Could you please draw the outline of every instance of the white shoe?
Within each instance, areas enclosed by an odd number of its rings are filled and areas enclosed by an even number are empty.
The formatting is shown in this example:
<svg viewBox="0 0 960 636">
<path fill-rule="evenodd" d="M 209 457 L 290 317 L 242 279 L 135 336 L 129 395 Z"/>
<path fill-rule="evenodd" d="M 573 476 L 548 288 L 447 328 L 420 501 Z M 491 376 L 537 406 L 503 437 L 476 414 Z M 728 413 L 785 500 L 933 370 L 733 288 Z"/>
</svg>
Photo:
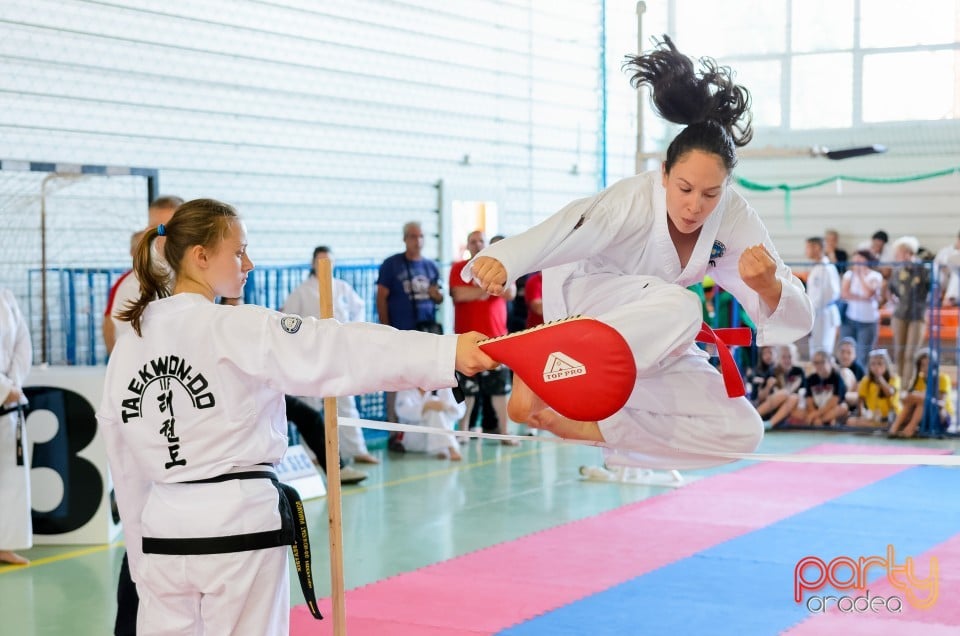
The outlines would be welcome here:
<svg viewBox="0 0 960 636">
<path fill-rule="evenodd" d="M 346 466 L 340 469 L 340 478 L 341 484 L 350 485 L 359 483 L 368 478 L 368 474 L 362 471 L 356 469 L 349 466 Z"/>
<path fill-rule="evenodd" d="M 586 465 L 580 467 L 579 474 L 589 480 L 600 481 L 615 481 L 618 477 L 615 473 L 601 466 L 584 466 Z"/>
</svg>

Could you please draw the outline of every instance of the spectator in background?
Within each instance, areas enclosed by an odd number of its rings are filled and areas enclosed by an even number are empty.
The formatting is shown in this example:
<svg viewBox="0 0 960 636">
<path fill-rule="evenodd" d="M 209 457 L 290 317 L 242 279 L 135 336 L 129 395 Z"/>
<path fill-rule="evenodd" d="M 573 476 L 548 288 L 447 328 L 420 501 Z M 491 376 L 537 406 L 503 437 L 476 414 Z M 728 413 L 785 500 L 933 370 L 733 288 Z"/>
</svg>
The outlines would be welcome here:
<svg viewBox="0 0 960 636">
<path fill-rule="evenodd" d="M 811 237 L 806 240 L 806 257 L 814 263 L 807 278 L 806 291 L 812 302 L 814 313 L 814 323 L 809 339 L 809 352 L 821 351 L 833 351 L 840 325 L 840 317 L 836 302 L 840 296 L 841 286 L 839 274 L 836 268 L 824 254 L 824 240 L 820 237 Z"/>
<path fill-rule="evenodd" d="M 543 313 L 542 280 L 542 272 L 537 271 L 529 275 L 526 282 L 527 317 L 525 328 L 531 328 L 540 325 L 544 323 Z"/>
<path fill-rule="evenodd" d="M 0 292 L 0 562 L 26 566 L 30 561 L 14 551 L 32 547 L 32 529 L 30 483 L 30 445 L 26 436 L 25 416 L 23 410 L 27 402 L 22 388 L 32 365 L 32 345 L 27 323 L 12 292 L 4 288 Z M 7 605 L 10 612 L 16 609 Z"/>
<path fill-rule="evenodd" d="M 841 337 L 854 340 L 856 347 L 856 358 L 862 369 L 867 363 L 868 353 L 876 346 L 880 317 L 880 301 L 883 295 L 884 281 L 880 273 L 870 268 L 869 264 L 871 256 L 869 252 L 861 249 L 853 255 L 849 270 L 843 274 L 841 282 L 841 297 L 846 303 L 846 314 L 841 329 Z"/>
<path fill-rule="evenodd" d="M 806 378 L 806 406 L 802 414 L 805 423 L 812 426 L 834 426 L 842 424 L 849 412 L 846 400 L 847 387 L 838 371 L 834 366 L 832 355 L 823 350 L 812 353 L 811 360 L 814 372 Z"/>
<path fill-rule="evenodd" d="M 805 389 L 806 375 L 802 368 L 793 364 L 797 357 L 797 352 L 795 344 L 778 346 L 776 360 L 772 370 L 768 375 L 759 393 L 757 411 L 764 420 L 765 428 L 773 428 L 785 422 L 798 408 Z"/>
<path fill-rule="evenodd" d="M 944 247 L 938 251 L 934 261 L 939 273 L 938 284 L 942 292 L 948 288 L 951 276 L 956 274 L 960 269 L 960 235 L 959 233 L 953 244 Z"/>
<path fill-rule="evenodd" d="M 866 373 L 856 358 L 857 353 L 856 342 L 850 337 L 841 339 L 837 346 L 836 359 L 836 367 L 842 378 L 847 389 L 845 401 L 849 409 L 855 410 L 859 402 L 859 398 L 857 392 L 859 383 Z"/>
<path fill-rule="evenodd" d="M 326 246 L 319 246 L 314 249 L 311 265 L 310 276 L 287 297 L 281 311 L 305 317 L 309 316 L 320 318 L 320 298 L 319 283 L 316 273 L 321 260 L 329 260 L 331 268 L 334 266 L 332 250 Z M 333 318 L 342 323 L 364 322 L 366 305 L 350 284 L 337 277 L 332 278 Z M 344 458 L 361 463 L 376 464 L 380 461 L 368 451 L 361 427 L 343 426 L 339 428 L 340 451 Z M 360 419 L 354 396 L 339 396 L 337 400 L 338 416 Z M 316 410 L 317 406 L 312 400 L 316 398 L 301 398 Z"/>
<path fill-rule="evenodd" d="M 915 257 L 920 248 L 917 239 L 911 236 L 904 236 L 894 242 L 894 257 L 897 263 L 888 282 L 888 287 L 891 294 L 897 301 L 892 318 L 894 341 L 894 358 L 897 372 L 902 378 L 911 377 L 911 365 L 924 334 L 928 296 L 930 292 L 930 271 Z"/>
<path fill-rule="evenodd" d="M 868 244 L 862 248 L 869 251 L 871 255 L 870 262 L 879 263 L 878 270 L 885 279 L 888 279 L 892 271 L 891 262 L 895 260 L 895 256 L 892 248 L 889 244 L 889 235 L 883 230 L 878 230 L 872 236 Z"/>
<path fill-rule="evenodd" d="M 465 405 L 457 402 L 451 389 L 446 388 L 427 392 L 421 389 L 404 390 L 397 393 L 396 410 L 400 423 L 419 425 L 453 432 L 456 421 L 466 413 Z M 405 449 L 411 452 L 424 452 L 435 456 L 440 459 L 448 459 L 459 462 L 462 458 L 456 438 L 453 434 L 444 435 L 415 432 L 405 432 L 403 438 Z"/>
<path fill-rule="evenodd" d="M 887 437 L 911 438 L 916 436 L 919 426 L 923 419 L 926 400 L 928 368 L 930 359 L 929 350 L 924 348 L 917 351 L 914 361 L 914 366 L 911 372 L 911 380 L 902 399 L 903 408 L 890 428 Z M 949 376 L 944 373 L 938 373 L 937 405 L 939 421 L 944 424 L 948 424 L 955 414 L 952 399 L 951 382 Z"/>
<path fill-rule="evenodd" d="M 746 381 L 750 395 L 751 402 L 756 406 L 760 404 L 760 394 L 774 368 L 777 358 L 777 347 L 767 345 L 758 348 L 758 356 L 756 364 L 747 368 L 745 375 Z"/>
<path fill-rule="evenodd" d="M 137 300 L 140 295 L 140 283 L 135 274 L 127 275 L 118 285 L 113 292 L 114 296 L 111 316 L 113 324 L 112 329 L 104 328 L 104 337 L 108 355 L 111 353 L 117 339 L 123 334 L 133 332 L 130 323 L 119 319 L 119 314 L 125 310 L 128 304 Z M 156 198 L 148 207 L 148 224 L 144 231 L 169 222 L 175 211 L 184 201 L 179 196 L 167 195 Z M 151 262 L 165 269 L 166 265 L 162 257 L 163 251 L 164 237 L 157 237 L 151 245 Z M 113 339 L 108 341 L 108 336 Z"/>
<path fill-rule="evenodd" d="M 117 292 L 125 279 L 132 273 L 133 269 L 129 269 L 115 280 L 109 291 L 102 322 L 102 334 L 108 356 L 114 345 L 116 338 L 116 331 L 115 324 L 112 318 L 114 305 Z M 130 251 L 131 263 L 137 245 L 143 234 L 143 229 L 132 234 L 130 238 Z"/>
<path fill-rule="evenodd" d="M 851 338 L 847 337 L 841 339 L 837 347 L 837 361 L 840 368 L 849 368 L 857 383 L 865 376 L 865 370 L 857 358 L 857 343 Z"/>
<path fill-rule="evenodd" d="M 452 264 L 449 280 L 450 294 L 454 304 L 455 333 L 480 332 L 492 338 L 507 335 L 507 310 L 506 301 L 515 298 L 515 287 L 510 287 L 500 296 L 490 295 L 478 287 L 462 280 L 461 273 L 468 260 L 464 260 Z M 488 404 L 494 414 L 496 426 L 492 429 L 507 434 L 507 398 L 512 386 L 511 371 L 502 365 L 499 369 L 480 373 L 472 378 L 458 377 L 466 397 L 466 412 L 469 416 L 463 423 L 464 430 L 471 430 L 477 415 L 486 411 L 484 404 Z M 467 249 L 472 259 L 486 246 L 486 239 L 482 230 L 474 230 L 467 237 Z M 515 445 L 516 442 L 504 440 L 504 444 Z M 490 426 L 484 425 L 484 429 L 489 430 Z M 476 413 L 472 408 L 477 404 Z"/>
<path fill-rule="evenodd" d="M 403 239 L 406 251 L 388 257 L 380 266 L 377 282 L 377 308 L 380 323 L 402 330 L 432 330 L 436 328 L 436 308 L 443 300 L 439 282 L 439 270 L 435 262 L 423 256 L 424 236 L 420 222 L 410 221 L 403 226 Z M 387 421 L 397 422 L 394 406 L 396 393 L 386 392 Z M 402 451 L 402 447 L 391 442 L 390 446 L 395 450 Z"/>
<path fill-rule="evenodd" d="M 943 304 L 944 307 L 956 307 L 960 302 L 960 271 L 953 271 L 946 286 L 944 293 Z"/>
<path fill-rule="evenodd" d="M 858 411 L 847 420 L 847 425 L 857 427 L 881 427 L 886 430 L 892 425 L 901 409 L 899 398 L 901 384 L 900 379 L 893 370 L 891 360 L 886 349 L 880 349 L 869 352 L 868 373 L 858 384 Z"/>
<path fill-rule="evenodd" d="M 847 251 L 839 247 L 839 236 L 837 230 L 833 229 L 827 229 L 824 233 L 824 254 L 837 268 L 841 276 L 845 271 L 847 267 L 848 255 Z"/>
</svg>

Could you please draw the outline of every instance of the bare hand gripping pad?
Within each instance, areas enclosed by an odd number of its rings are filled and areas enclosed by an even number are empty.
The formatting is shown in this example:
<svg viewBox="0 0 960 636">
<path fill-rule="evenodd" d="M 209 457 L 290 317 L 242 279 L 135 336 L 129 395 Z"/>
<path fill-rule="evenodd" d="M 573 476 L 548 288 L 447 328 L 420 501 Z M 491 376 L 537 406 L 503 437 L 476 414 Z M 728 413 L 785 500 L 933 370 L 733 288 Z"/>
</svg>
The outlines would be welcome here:
<svg viewBox="0 0 960 636">
<path fill-rule="evenodd" d="M 479 346 L 489 356 L 511 368 L 536 395 L 561 415 L 580 421 L 596 421 L 609 417 L 622 408 L 633 390 L 636 379 L 636 365 L 628 344 L 616 329 L 596 319 L 579 316 L 548 323 L 537 327 L 481 342 Z"/>
</svg>

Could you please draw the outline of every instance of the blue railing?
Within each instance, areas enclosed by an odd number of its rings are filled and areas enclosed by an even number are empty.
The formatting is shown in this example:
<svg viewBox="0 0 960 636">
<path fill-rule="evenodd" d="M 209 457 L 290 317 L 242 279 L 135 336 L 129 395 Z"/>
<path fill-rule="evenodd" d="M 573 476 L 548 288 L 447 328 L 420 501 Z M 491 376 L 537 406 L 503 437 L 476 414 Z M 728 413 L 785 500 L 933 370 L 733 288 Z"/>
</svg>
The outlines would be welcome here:
<svg viewBox="0 0 960 636">
<path fill-rule="evenodd" d="M 102 321 L 109 288 L 124 270 L 105 268 L 47 269 L 47 310 L 46 337 L 41 339 L 42 331 L 39 270 L 29 271 L 27 312 L 34 338 L 34 350 L 40 353 L 46 347 L 45 360 L 53 364 L 76 364 L 97 365 L 106 363 L 106 353 L 101 336 Z M 307 278 L 310 267 L 306 265 L 259 266 L 251 272 L 245 291 L 245 302 L 279 310 L 288 294 Z M 932 300 L 939 297 L 936 288 L 930 294 L 927 334 L 931 354 L 930 375 L 928 379 L 928 400 L 935 401 L 939 364 L 960 359 L 960 334 L 940 334 L 940 306 Z M 372 263 L 336 264 L 334 275 L 350 283 L 366 303 L 366 321 L 377 322 L 376 283 L 379 265 Z M 385 419 L 385 404 L 381 393 L 360 398 L 361 416 L 368 419 Z M 740 321 L 740 307 L 734 298 L 723 316 L 717 312 L 714 326 L 737 326 Z M 927 434 L 939 434 L 943 430 L 938 422 L 925 418 L 922 431 Z M 807 269 L 813 265 L 809 262 L 795 262 L 788 265 L 799 270 Z M 960 386 L 957 386 L 955 404 L 960 407 Z M 938 281 L 931 270 L 931 278 L 935 286 Z M 951 342 L 955 345 L 952 350 L 944 345 Z M 896 266 L 896 263 L 883 263 L 884 266 Z"/>
</svg>

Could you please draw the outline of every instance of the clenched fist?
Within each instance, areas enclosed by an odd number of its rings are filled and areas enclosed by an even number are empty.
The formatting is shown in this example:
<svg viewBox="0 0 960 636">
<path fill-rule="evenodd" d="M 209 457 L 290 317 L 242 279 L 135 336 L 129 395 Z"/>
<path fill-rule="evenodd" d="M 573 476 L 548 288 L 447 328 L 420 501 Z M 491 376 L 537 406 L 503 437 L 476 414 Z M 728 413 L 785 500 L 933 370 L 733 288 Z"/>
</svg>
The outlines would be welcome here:
<svg viewBox="0 0 960 636">
<path fill-rule="evenodd" d="M 746 285 L 758 293 L 770 310 L 774 311 L 779 303 L 782 287 L 781 283 L 776 276 L 777 266 L 776 262 L 762 243 L 743 250 L 738 263 L 738 270 L 741 278 Z"/>
<path fill-rule="evenodd" d="M 506 283 L 507 273 L 505 268 L 501 262 L 491 257 L 485 256 L 481 256 L 474 259 L 472 263 L 472 273 L 473 279 L 478 286 L 485 292 L 492 295 L 499 296 L 503 294 L 506 289 Z"/>
</svg>

